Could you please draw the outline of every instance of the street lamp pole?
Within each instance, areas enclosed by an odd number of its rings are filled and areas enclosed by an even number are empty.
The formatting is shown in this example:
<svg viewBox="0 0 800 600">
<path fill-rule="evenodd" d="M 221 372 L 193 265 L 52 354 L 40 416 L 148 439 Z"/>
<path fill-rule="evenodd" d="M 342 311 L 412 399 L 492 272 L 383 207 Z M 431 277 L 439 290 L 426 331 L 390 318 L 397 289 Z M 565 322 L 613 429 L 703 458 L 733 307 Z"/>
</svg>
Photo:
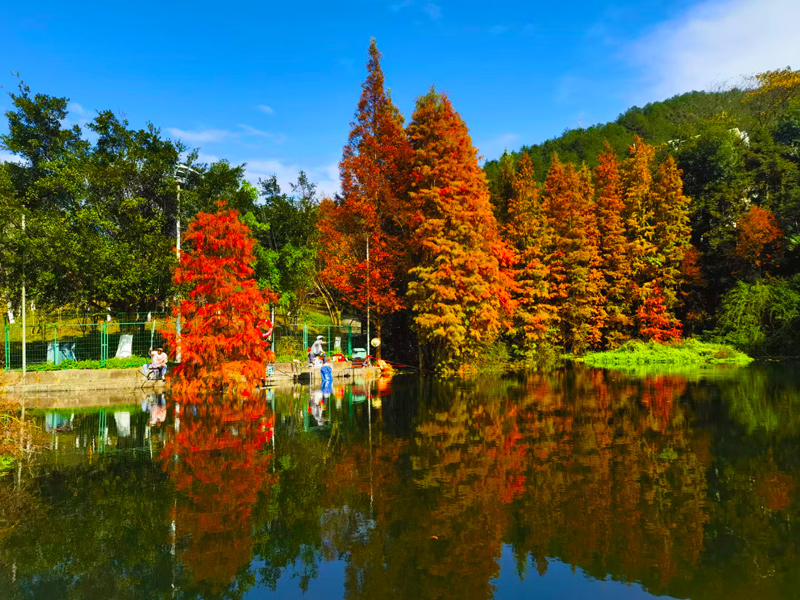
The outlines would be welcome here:
<svg viewBox="0 0 800 600">
<path fill-rule="evenodd" d="M 181 184 L 185 184 L 191 172 L 200 175 L 198 171 L 186 165 L 179 164 L 175 168 L 172 176 L 176 181 L 178 186 L 177 193 L 176 232 L 176 254 L 178 262 L 180 264 L 181 252 L 181 215 L 180 204 Z M 176 362 L 181 363 L 180 337 L 181 333 L 181 320 L 180 305 L 178 305 L 178 312 L 176 318 L 176 338 L 178 345 L 176 349 Z"/>
<path fill-rule="evenodd" d="M 26 349 L 26 284 L 24 258 L 24 250 L 23 252 L 22 283 L 21 297 L 22 307 L 22 369 L 23 381 L 26 375 L 27 362 Z M 22 217 L 22 224 L 23 238 L 26 227 L 25 216 L 23 212 Z M 53 352 L 58 352 L 55 348 Z"/>
<path fill-rule="evenodd" d="M 366 242 L 367 277 L 367 346 L 367 350 L 368 356 L 371 348 L 370 331 L 370 264 L 369 253 L 370 239 L 368 234 Z"/>
</svg>

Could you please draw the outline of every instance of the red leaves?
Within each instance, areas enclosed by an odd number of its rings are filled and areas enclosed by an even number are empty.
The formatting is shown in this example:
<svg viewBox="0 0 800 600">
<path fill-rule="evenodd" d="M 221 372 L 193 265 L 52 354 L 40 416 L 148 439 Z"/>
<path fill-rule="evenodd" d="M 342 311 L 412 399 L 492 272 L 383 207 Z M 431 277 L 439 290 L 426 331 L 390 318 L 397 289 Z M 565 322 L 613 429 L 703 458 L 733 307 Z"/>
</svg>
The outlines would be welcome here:
<svg viewBox="0 0 800 600">
<path fill-rule="evenodd" d="M 752 269 L 759 270 L 769 265 L 778 252 L 783 233 L 777 224 L 776 218 L 772 212 L 758 206 L 753 206 L 744 213 L 738 222 L 738 238 L 735 253 L 740 259 Z"/>
<path fill-rule="evenodd" d="M 325 198 L 321 204 L 318 224 L 322 246 L 319 254 L 323 264 L 320 274 L 321 279 L 338 290 L 347 304 L 366 313 L 367 302 L 379 327 L 382 319 L 403 307 L 403 298 L 399 293 L 404 275 L 405 245 L 397 236 L 406 193 L 411 177 L 421 178 L 418 173 L 410 173 L 412 152 L 403 128 L 403 119 L 384 90 L 384 78 L 380 65 L 380 55 L 373 40 L 370 46 L 367 78 L 363 85 L 361 99 L 340 166 L 343 199 L 339 204 Z M 367 242 L 369 242 L 369 262 L 367 258 Z"/>
<path fill-rule="evenodd" d="M 185 238 L 187 247 L 173 276 L 176 283 L 188 290 L 188 295 L 174 311 L 175 316 L 181 316 L 182 332 L 179 340 L 172 331 L 163 331 L 173 357 L 180 347 L 181 361 L 172 372 L 176 380 L 173 389 L 177 391 L 250 387 L 264 375 L 266 353 L 257 324 L 268 302 L 276 300 L 272 293 L 259 291 L 253 278 L 254 242 L 249 230 L 239 219 L 235 211 L 227 211 L 222 204 L 216 214 L 199 213 L 189 227 Z"/>
<path fill-rule="evenodd" d="M 661 290 L 655 285 L 647 294 L 643 302 L 636 311 L 639 337 L 646 340 L 652 340 L 661 343 L 679 339 L 682 333 L 681 325 L 666 309 Z"/>
</svg>

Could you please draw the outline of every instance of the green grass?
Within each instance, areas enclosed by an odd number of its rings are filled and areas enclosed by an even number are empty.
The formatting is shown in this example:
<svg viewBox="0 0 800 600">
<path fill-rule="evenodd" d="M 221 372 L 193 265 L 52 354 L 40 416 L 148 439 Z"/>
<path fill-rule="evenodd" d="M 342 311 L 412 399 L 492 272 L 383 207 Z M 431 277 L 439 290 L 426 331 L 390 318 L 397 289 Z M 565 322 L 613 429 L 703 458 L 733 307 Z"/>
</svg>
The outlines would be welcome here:
<svg viewBox="0 0 800 600">
<path fill-rule="evenodd" d="M 133 356 L 126 358 L 111 358 L 107 360 L 104 367 L 99 360 L 87 360 L 79 361 L 67 360 L 61 361 L 57 366 L 53 363 L 39 363 L 27 366 L 27 371 L 45 371 L 62 370 L 85 369 L 129 369 L 138 368 L 150 362 L 148 358 L 137 356 Z"/>
<path fill-rule="evenodd" d="M 752 362 L 752 358 L 728 345 L 703 342 L 693 339 L 688 339 L 677 343 L 661 344 L 654 342 L 630 341 L 615 350 L 589 353 L 579 360 L 590 366 L 610 368 L 632 368 L 642 366 L 704 366 L 718 364 L 746 365 Z"/>
</svg>

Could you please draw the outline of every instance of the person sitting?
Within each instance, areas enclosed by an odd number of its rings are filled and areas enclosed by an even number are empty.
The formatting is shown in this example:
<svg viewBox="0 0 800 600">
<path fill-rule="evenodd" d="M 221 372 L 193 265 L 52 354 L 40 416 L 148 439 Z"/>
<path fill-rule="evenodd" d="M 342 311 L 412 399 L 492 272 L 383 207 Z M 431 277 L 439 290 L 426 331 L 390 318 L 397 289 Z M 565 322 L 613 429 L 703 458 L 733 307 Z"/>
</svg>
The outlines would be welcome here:
<svg viewBox="0 0 800 600">
<path fill-rule="evenodd" d="M 319 335 L 309 351 L 309 364 L 312 365 L 314 364 L 314 359 L 318 357 L 320 358 L 324 364 L 326 360 L 325 352 L 322 345 L 326 343 L 323 336 Z"/>
<path fill-rule="evenodd" d="M 148 372 L 154 370 L 158 372 L 159 379 L 164 379 L 167 371 L 167 355 L 163 352 L 163 348 L 159 347 L 155 352 L 151 346 L 149 351 L 151 358 L 151 363 L 147 366 Z"/>
</svg>

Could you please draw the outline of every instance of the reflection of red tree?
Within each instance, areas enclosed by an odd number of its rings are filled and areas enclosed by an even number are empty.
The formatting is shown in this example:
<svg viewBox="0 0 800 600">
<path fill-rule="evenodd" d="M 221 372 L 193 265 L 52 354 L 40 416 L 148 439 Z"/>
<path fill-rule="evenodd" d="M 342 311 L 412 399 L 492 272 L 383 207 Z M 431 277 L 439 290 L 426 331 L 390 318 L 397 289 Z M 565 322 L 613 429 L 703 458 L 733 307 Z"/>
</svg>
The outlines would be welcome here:
<svg viewBox="0 0 800 600">
<path fill-rule="evenodd" d="M 193 571 L 195 581 L 207 584 L 218 594 L 226 589 L 243 566 L 248 565 L 252 557 L 252 543 L 250 514 L 260 488 L 272 481 L 267 468 L 271 456 L 261 450 L 272 437 L 274 417 L 263 401 L 251 400 L 244 402 L 235 398 L 202 398 L 181 396 L 174 399 L 183 407 L 179 430 L 175 431 L 162 453 L 162 460 L 178 493 L 176 524 L 178 538 L 188 540 L 180 556 L 182 563 Z"/>
<path fill-rule="evenodd" d="M 530 450 L 530 477 L 519 503 L 519 537 L 515 542 L 515 551 L 531 553 L 541 571 L 546 568 L 546 556 L 556 556 L 596 577 L 611 575 L 630 581 L 641 581 L 652 591 L 664 590 L 668 583 L 696 563 L 704 546 L 704 525 L 707 521 L 705 467 L 695 453 L 676 400 L 687 386 L 682 377 L 664 376 L 646 380 L 643 385 L 614 373 L 576 371 L 551 377 L 553 385 L 548 386 L 546 377 L 531 378 L 528 383 L 536 401 L 521 412 L 519 421 L 525 444 Z"/>
<path fill-rule="evenodd" d="M 687 382 L 684 377 L 676 375 L 660 375 L 652 377 L 647 377 L 644 381 L 641 397 L 641 403 L 650 409 L 656 421 L 654 428 L 659 431 L 665 431 L 671 421 L 675 400 L 681 396 L 686 390 Z"/>
</svg>

